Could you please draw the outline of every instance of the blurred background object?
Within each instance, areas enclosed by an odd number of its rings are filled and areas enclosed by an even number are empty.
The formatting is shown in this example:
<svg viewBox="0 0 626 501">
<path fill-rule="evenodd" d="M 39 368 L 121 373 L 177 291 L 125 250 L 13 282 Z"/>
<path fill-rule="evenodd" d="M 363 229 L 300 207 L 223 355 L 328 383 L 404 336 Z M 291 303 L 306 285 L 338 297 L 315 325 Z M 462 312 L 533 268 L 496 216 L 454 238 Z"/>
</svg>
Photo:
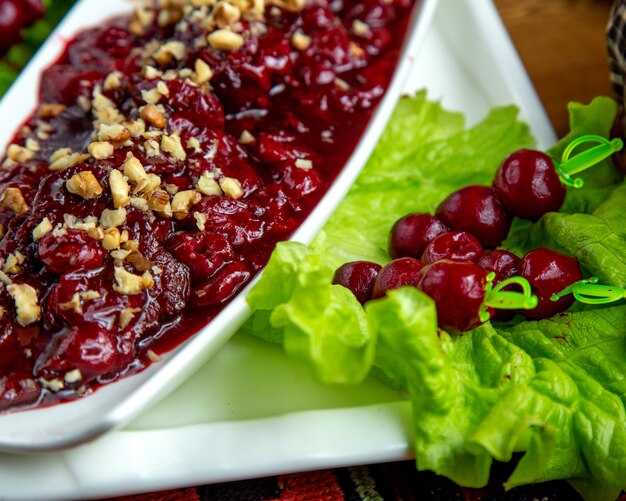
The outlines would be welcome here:
<svg viewBox="0 0 626 501">
<path fill-rule="evenodd" d="M 588 102 L 596 95 L 614 96 L 610 83 L 605 33 L 612 1 L 605 0 L 495 0 L 495 3 L 558 135 L 562 136 L 569 130 L 568 123 L 567 105 L 568 101 Z M 569 74 L 569 78 L 562 77 Z"/>
<path fill-rule="evenodd" d="M 75 1 L 73 0 L 0 0 L 0 97 L 4 94 L 18 74 Z"/>
</svg>

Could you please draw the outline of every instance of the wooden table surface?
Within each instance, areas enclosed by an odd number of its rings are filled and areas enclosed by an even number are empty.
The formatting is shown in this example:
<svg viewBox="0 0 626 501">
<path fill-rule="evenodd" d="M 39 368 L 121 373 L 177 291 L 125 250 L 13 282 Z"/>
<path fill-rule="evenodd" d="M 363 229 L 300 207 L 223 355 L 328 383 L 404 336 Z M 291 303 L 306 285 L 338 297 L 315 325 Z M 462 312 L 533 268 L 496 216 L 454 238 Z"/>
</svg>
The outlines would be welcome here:
<svg viewBox="0 0 626 501">
<path fill-rule="evenodd" d="M 566 106 L 569 101 L 589 102 L 596 95 L 614 96 L 609 81 L 608 59 L 605 40 L 605 31 L 611 6 L 611 0 L 494 0 L 496 5 L 513 40 L 558 135 L 564 135 L 568 130 L 568 118 Z"/>
</svg>

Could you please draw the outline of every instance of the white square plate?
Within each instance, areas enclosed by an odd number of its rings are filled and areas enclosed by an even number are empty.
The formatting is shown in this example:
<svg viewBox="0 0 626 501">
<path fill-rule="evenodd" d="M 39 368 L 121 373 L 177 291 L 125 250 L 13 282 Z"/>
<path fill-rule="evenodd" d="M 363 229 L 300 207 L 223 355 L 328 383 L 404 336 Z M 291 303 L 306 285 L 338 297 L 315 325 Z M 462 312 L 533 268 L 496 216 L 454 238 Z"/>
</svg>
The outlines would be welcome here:
<svg viewBox="0 0 626 501">
<path fill-rule="evenodd" d="M 279 348 L 245 336 L 234 336 L 216 356 L 174 392 L 121 431 L 114 432 L 91 443 L 60 452 L 27 456 L 0 454 L 0 482 L 2 494 L 8 499 L 82 499 L 99 496 L 110 496 L 313 469 L 406 459 L 411 456 L 410 406 L 400 395 L 372 379 L 356 387 L 325 387 L 317 384 L 308 372 L 283 354 Z M 540 148 L 547 148 L 555 142 L 554 133 L 519 59 L 490 0 L 440 0 L 405 91 L 427 87 L 430 98 L 441 99 L 444 106 L 465 112 L 471 124 L 481 118 L 492 106 L 515 103 L 521 108 L 521 118 L 529 123 Z"/>
</svg>

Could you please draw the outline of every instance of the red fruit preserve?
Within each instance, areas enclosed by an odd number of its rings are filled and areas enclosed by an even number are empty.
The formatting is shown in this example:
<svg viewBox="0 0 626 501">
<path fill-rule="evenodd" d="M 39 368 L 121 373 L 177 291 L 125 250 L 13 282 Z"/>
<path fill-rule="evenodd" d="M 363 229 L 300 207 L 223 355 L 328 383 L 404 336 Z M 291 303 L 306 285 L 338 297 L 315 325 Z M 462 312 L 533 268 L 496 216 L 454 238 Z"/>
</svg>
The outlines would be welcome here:
<svg viewBox="0 0 626 501">
<path fill-rule="evenodd" d="M 280 0 L 245 2 L 175 0 L 142 6 L 132 16 L 113 19 L 70 40 L 62 57 L 44 72 L 38 109 L 16 134 L 0 168 L 0 410 L 32 407 L 73 399 L 120 377 L 137 372 L 208 323 L 263 267 L 277 242 L 288 238 L 320 200 L 351 154 L 388 85 L 397 62 L 413 4 L 412 0 Z"/>
</svg>

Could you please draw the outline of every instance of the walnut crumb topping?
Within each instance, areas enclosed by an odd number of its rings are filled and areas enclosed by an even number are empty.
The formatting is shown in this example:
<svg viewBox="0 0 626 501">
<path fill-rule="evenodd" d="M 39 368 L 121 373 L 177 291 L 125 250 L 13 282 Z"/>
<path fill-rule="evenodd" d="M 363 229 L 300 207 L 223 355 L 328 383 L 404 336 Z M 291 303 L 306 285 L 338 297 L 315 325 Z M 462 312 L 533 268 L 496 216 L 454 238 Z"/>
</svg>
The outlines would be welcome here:
<svg viewBox="0 0 626 501">
<path fill-rule="evenodd" d="M 140 116 L 144 121 L 157 128 L 162 129 L 167 125 L 167 121 L 165 115 L 159 109 L 155 104 L 148 104 L 142 108 L 140 112 Z"/>
<path fill-rule="evenodd" d="M 193 215 L 196 221 L 196 225 L 199 230 L 201 231 L 205 231 L 206 227 L 207 216 L 204 214 L 200 212 L 194 211 Z"/>
<path fill-rule="evenodd" d="M 195 187 L 202 193 L 209 196 L 219 196 L 223 195 L 222 189 L 217 181 L 212 174 L 208 172 L 204 172 L 199 179 Z"/>
<path fill-rule="evenodd" d="M 305 34 L 300 31 L 296 31 L 293 35 L 291 39 L 291 43 L 294 48 L 300 51 L 303 51 L 309 48 L 312 42 L 311 37 Z"/>
<path fill-rule="evenodd" d="M 7 150 L 7 157 L 15 162 L 22 163 L 26 163 L 34 157 L 34 152 L 23 146 L 20 146 L 16 144 L 10 144 Z"/>
<path fill-rule="evenodd" d="M 195 190 L 184 190 L 175 194 L 172 200 L 171 205 L 174 217 L 179 220 L 187 217 L 191 207 L 200 201 L 201 195 Z"/>
<path fill-rule="evenodd" d="M 242 188 L 241 184 L 237 179 L 229 177 L 224 177 L 219 180 L 219 184 L 222 190 L 226 195 L 235 200 L 239 199 L 243 196 L 244 192 Z"/>
<path fill-rule="evenodd" d="M 119 325 L 121 329 L 125 329 L 130 323 L 134 317 L 136 313 L 141 312 L 141 308 L 130 308 L 126 307 L 121 313 L 119 319 Z"/>
<path fill-rule="evenodd" d="M 105 141 L 97 141 L 89 144 L 87 148 L 90 155 L 97 159 L 106 159 L 111 157 L 114 152 L 114 148 L 112 143 Z"/>
<path fill-rule="evenodd" d="M 128 272 L 123 267 L 119 266 L 115 268 L 115 283 L 112 287 L 116 292 L 127 295 L 131 295 L 138 294 L 154 286 L 154 281 L 149 271 L 144 272 L 141 276 Z"/>
<path fill-rule="evenodd" d="M 38 241 L 42 238 L 53 229 L 53 227 L 48 217 L 45 217 L 34 229 L 32 233 L 34 241 Z"/>
<path fill-rule="evenodd" d="M 180 136 L 176 134 L 170 135 L 163 135 L 161 139 L 161 149 L 166 152 L 171 154 L 175 159 L 183 161 L 187 159 L 187 155 L 182 145 Z"/>
<path fill-rule="evenodd" d="M 81 371 L 78 369 L 74 369 L 70 371 L 69 371 L 64 375 L 64 379 L 66 383 L 71 384 L 76 383 L 81 380 L 82 380 L 83 377 Z"/>
<path fill-rule="evenodd" d="M 27 213 L 30 209 L 26 202 L 20 189 L 16 187 L 8 187 L 7 186 L 0 197 L 0 206 L 4 208 L 12 211 L 18 214 L 23 214 Z"/>
<path fill-rule="evenodd" d="M 41 309 L 38 303 L 37 291 L 31 286 L 27 284 L 17 284 L 13 283 L 7 286 L 7 290 L 14 300 L 17 312 L 17 322 L 22 326 L 26 326 L 38 321 L 41 314 Z"/>
<path fill-rule="evenodd" d="M 109 181 L 113 202 L 115 208 L 122 208 L 129 204 L 130 200 L 129 194 L 130 190 L 130 187 L 128 183 L 128 178 L 123 175 L 118 169 L 112 169 L 109 174 Z"/>
<path fill-rule="evenodd" d="M 244 43 L 243 36 L 228 29 L 224 28 L 225 29 L 219 29 L 212 32 L 207 36 L 207 40 L 210 46 L 216 49 L 227 51 L 234 51 L 242 47 Z"/>
<path fill-rule="evenodd" d="M 81 171 L 66 181 L 66 188 L 72 193 L 80 196 L 85 199 L 94 199 L 98 197 L 102 194 L 103 190 L 97 179 L 91 171 Z"/>
<path fill-rule="evenodd" d="M 196 59 L 194 66 L 195 72 L 195 76 L 194 81 L 199 85 L 209 82 L 213 76 L 213 72 L 210 66 L 204 60 L 200 59 Z"/>
<path fill-rule="evenodd" d="M 104 209 L 100 217 L 100 224 L 106 229 L 116 227 L 123 225 L 126 219 L 127 213 L 126 209 L 122 207 L 114 210 L 110 209 Z"/>
</svg>

